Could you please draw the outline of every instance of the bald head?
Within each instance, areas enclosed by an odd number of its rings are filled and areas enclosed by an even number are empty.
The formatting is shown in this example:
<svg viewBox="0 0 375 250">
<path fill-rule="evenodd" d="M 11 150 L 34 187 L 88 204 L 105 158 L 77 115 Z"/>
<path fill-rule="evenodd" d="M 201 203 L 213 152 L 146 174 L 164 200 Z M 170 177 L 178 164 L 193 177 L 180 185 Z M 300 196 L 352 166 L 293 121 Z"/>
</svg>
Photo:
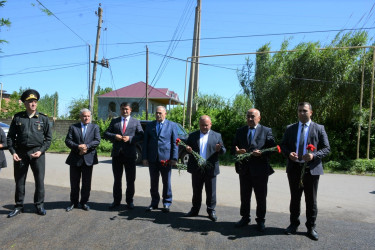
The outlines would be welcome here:
<svg viewBox="0 0 375 250">
<path fill-rule="evenodd" d="M 205 134 L 210 130 L 212 125 L 211 120 L 211 119 L 208 115 L 204 115 L 200 117 L 199 121 L 200 131 L 204 134 Z"/>
<path fill-rule="evenodd" d="M 252 108 L 247 111 L 247 117 L 246 115 L 247 121 L 247 123 L 249 127 L 253 127 L 257 126 L 257 125 L 261 119 L 260 112 L 258 109 Z"/>
</svg>

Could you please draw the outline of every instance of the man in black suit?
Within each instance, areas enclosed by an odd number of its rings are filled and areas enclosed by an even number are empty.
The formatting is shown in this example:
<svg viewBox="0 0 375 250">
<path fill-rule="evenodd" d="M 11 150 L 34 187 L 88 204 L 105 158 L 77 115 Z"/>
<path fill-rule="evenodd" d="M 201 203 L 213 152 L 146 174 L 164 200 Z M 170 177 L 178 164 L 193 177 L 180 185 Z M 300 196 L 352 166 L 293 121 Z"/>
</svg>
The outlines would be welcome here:
<svg viewBox="0 0 375 250">
<path fill-rule="evenodd" d="M 254 190 L 257 203 L 256 212 L 257 231 L 263 232 L 265 228 L 266 202 L 268 178 L 274 172 L 269 163 L 269 156 L 271 152 L 266 152 L 262 153 L 260 150 L 276 146 L 272 133 L 272 129 L 259 124 L 260 119 L 261 121 L 260 111 L 256 109 L 249 109 L 247 112 L 247 126 L 242 127 L 237 130 L 233 145 L 234 154 L 242 154 L 252 152 L 252 156 L 235 163 L 236 171 L 239 175 L 240 185 L 240 193 L 241 201 L 240 214 L 243 218 L 234 225 L 237 227 L 245 226 L 250 223 L 251 219 L 250 212 L 250 204 L 252 192 Z"/>
<path fill-rule="evenodd" d="M 82 176 L 81 198 L 80 203 L 83 210 L 89 211 L 90 208 L 87 204 L 90 195 L 93 165 L 98 163 L 97 153 L 96 148 L 99 144 L 101 139 L 98 125 L 90 123 L 91 119 L 91 112 L 87 109 L 82 109 L 80 112 L 80 116 L 81 122 L 70 126 L 64 143 L 72 150 L 66 160 L 66 164 L 70 165 L 70 179 L 71 191 L 70 196 L 71 204 L 66 209 L 67 213 L 78 207 L 80 186 L 80 181 Z"/>
<path fill-rule="evenodd" d="M 327 135 L 323 125 L 318 124 L 311 121 L 311 117 L 313 112 L 311 104 L 307 102 L 303 102 L 298 104 L 298 114 L 299 122 L 289 125 L 286 130 L 281 145 L 282 153 L 288 158 L 287 167 L 287 173 L 291 195 L 290 208 L 290 224 L 284 233 L 289 234 L 295 234 L 300 223 L 299 217 L 301 210 L 300 205 L 302 193 L 305 195 L 306 207 L 306 216 L 307 220 L 305 224 L 307 228 L 307 233 L 310 238 L 314 240 L 318 240 L 318 235 L 315 229 L 317 213 L 317 194 L 319 179 L 323 172 L 322 158 L 326 156 L 330 153 L 330 147 Z M 300 184 L 301 173 L 304 163 L 307 163 L 306 170 L 303 179 L 303 188 Z M 309 152 L 306 148 L 310 143 L 316 148 L 313 152 Z"/>
<path fill-rule="evenodd" d="M 221 135 L 211 129 L 212 124 L 209 116 L 205 115 L 200 117 L 199 124 L 200 128 L 201 129 L 190 134 L 186 143 L 188 145 L 186 149 L 188 153 L 192 153 L 194 151 L 199 154 L 202 158 L 206 160 L 207 164 L 203 166 L 199 166 L 197 159 L 192 155 L 189 156 L 187 171 L 192 174 L 192 183 L 193 193 L 192 204 L 193 206 L 190 211 L 184 216 L 189 217 L 197 216 L 201 207 L 203 186 L 205 186 L 207 211 L 210 219 L 215 222 L 217 218 L 215 210 L 216 204 L 216 176 L 220 173 L 219 168 L 219 154 L 224 154 L 226 150 L 223 143 Z"/>
<path fill-rule="evenodd" d="M 162 177 L 163 189 L 162 193 L 163 211 L 166 213 L 170 211 L 170 207 L 172 203 L 171 172 L 172 166 L 176 165 L 178 157 L 178 147 L 176 144 L 176 140 L 178 136 L 177 127 L 175 123 L 166 119 L 166 110 L 164 106 L 157 106 L 155 116 L 156 120 L 148 123 L 145 130 L 142 153 L 143 165 L 149 167 L 150 179 L 150 185 L 151 203 L 146 210 L 148 212 L 158 208 L 159 200 L 160 202 L 159 185 L 159 178 Z M 168 161 L 167 166 L 163 165 L 161 161 Z"/>
<path fill-rule="evenodd" d="M 113 203 L 108 207 L 111 209 L 119 208 L 122 200 L 122 179 L 124 168 L 125 172 L 127 186 L 126 191 L 126 201 L 128 209 L 133 209 L 134 207 L 133 199 L 135 191 L 135 187 L 134 183 L 136 178 L 136 143 L 143 138 L 143 130 L 139 121 L 137 119 L 130 117 L 132 110 L 130 104 L 125 102 L 120 105 L 121 116 L 113 119 L 104 134 L 105 138 L 113 142 L 113 147 L 111 155 L 112 157 L 112 168 L 114 177 L 113 194 Z"/>
</svg>

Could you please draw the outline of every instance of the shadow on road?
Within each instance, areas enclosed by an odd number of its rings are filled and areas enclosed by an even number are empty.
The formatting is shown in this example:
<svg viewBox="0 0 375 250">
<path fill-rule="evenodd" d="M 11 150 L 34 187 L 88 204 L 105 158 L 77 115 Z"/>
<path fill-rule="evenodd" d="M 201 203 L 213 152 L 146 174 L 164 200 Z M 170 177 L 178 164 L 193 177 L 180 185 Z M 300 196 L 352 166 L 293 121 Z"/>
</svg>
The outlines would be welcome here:
<svg viewBox="0 0 375 250">
<path fill-rule="evenodd" d="M 284 235 L 284 228 L 271 227 L 267 227 L 265 232 L 261 233 L 256 230 L 256 225 L 252 225 L 242 228 L 234 228 L 234 222 L 213 222 L 209 220 L 207 216 L 200 215 L 193 218 L 189 218 L 183 217 L 185 213 L 175 212 L 164 213 L 160 210 L 145 213 L 146 207 L 137 207 L 133 210 L 127 210 L 119 212 L 118 216 L 122 217 L 127 220 L 133 220 L 150 221 L 157 224 L 166 225 L 182 232 L 189 232 L 198 233 L 201 235 L 207 235 L 211 232 L 217 232 L 231 240 L 248 237 L 253 237 L 271 235 Z"/>
</svg>

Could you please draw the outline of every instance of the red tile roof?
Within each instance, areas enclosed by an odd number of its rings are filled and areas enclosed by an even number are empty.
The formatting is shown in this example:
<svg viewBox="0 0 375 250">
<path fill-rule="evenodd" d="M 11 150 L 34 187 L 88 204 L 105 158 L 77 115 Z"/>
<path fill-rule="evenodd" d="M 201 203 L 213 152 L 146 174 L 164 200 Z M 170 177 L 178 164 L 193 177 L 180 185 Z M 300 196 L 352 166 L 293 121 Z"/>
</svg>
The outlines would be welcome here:
<svg viewBox="0 0 375 250">
<path fill-rule="evenodd" d="M 135 83 L 125 87 L 115 90 L 99 96 L 100 97 L 112 97 L 139 98 L 143 98 L 145 97 L 146 87 L 146 83 L 142 81 Z M 179 100 L 177 93 L 173 91 L 169 91 L 168 88 L 155 88 L 149 85 L 148 84 L 149 94 L 149 98 L 165 98 L 169 99 L 171 97 L 174 99 Z"/>
</svg>

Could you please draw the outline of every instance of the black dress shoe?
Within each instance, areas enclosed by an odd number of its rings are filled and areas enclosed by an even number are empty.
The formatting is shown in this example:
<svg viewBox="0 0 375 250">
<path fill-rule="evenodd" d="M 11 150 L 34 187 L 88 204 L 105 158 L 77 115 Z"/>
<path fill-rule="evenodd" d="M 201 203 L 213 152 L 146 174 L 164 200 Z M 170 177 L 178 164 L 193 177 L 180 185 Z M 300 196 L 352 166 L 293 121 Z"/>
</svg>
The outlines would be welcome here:
<svg viewBox="0 0 375 250">
<path fill-rule="evenodd" d="M 16 207 L 12 212 L 8 214 L 8 218 L 14 217 L 15 216 L 19 214 L 24 211 L 23 207 Z"/>
<path fill-rule="evenodd" d="M 236 222 L 235 227 L 240 228 L 238 227 L 243 227 L 249 224 L 251 220 L 250 219 L 249 217 L 242 217 L 240 221 Z"/>
<path fill-rule="evenodd" d="M 211 211 L 213 212 L 210 212 L 208 217 L 210 217 L 208 218 L 214 222 L 218 221 L 217 220 L 217 217 L 215 211 Z"/>
<path fill-rule="evenodd" d="M 298 227 L 298 226 L 291 224 L 286 228 L 285 233 L 285 234 L 289 235 L 292 234 L 296 234 Z"/>
<path fill-rule="evenodd" d="M 90 210 L 90 208 L 87 204 L 83 204 L 82 207 L 83 210 L 88 211 Z"/>
<path fill-rule="evenodd" d="M 198 216 L 198 212 L 191 210 L 189 212 L 184 215 L 184 217 L 193 217 Z"/>
<path fill-rule="evenodd" d="M 318 238 L 318 233 L 314 230 L 316 229 L 310 228 L 312 229 L 308 229 L 307 234 L 307 236 L 313 240 L 318 241 L 319 237 Z"/>
<path fill-rule="evenodd" d="M 264 222 L 261 222 L 257 223 L 257 230 L 260 232 L 264 232 L 265 230 L 265 226 Z"/>
<path fill-rule="evenodd" d="M 38 215 L 42 215 L 42 216 L 46 215 L 46 209 L 45 211 L 44 207 L 37 207 L 37 213 Z"/>
<path fill-rule="evenodd" d="M 150 205 L 150 206 L 146 208 L 146 212 L 151 212 L 151 211 L 156 209 L 159 207 L 155 206 Z"/>
<path fill-rule="evenodd" d="M 118 209 L 120 207 L 120 203 L 117 203 L 113 202 L 108 208 L 112 210 L 114 209 Z"/>
<path fill-rule="evenodd" d="M 168 213 L 170 210 L 170 205 L 168 204 L 164 204 L 163 206 L 163 210 L 161 210 L 165 213 Z"/>
<path fill-rule="evenodd" d="M 66 209 L 66 212 L 69 212 L 73 210 L 73 209 L 79 207 L 77 205 L 73 204 L 69 205 Z"/>
<path fill-rule="evenodd" d="M 127 206 L 127 208 L 131 210 L 135 208 L 133 207 L 135 207 L 133 203 L 128 203 Z"/>
</svg>

